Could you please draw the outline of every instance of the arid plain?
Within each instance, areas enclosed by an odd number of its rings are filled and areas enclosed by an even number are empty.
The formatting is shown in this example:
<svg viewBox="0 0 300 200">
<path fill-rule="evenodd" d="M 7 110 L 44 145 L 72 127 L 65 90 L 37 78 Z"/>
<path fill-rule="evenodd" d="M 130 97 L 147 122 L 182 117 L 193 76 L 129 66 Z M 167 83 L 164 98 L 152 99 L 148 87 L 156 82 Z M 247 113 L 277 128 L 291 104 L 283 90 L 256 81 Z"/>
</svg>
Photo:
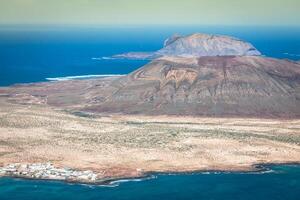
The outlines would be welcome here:
<svg viewBox="0 0 300 200">
<path fill-rule="evenodd" d="M 12 163 L 42 163 L 49 162 L 58 167 L 68 167 L 81 170 L 91 170 L 97 173 L 102 179 L 140 176 L 147 172 L 176 172 L 200 170 L 252 170 L 256 164 L 269 163 L 280 163 L 299 162 L 300 154 L 300 120 L 240 118 L 220 118 L 161 116 L 123 115 L 104 115 L 73 113 L 65 110 L 42 105 L 15 104 L 7 101 L 7 97 L 1 96 L 0 101 L 0 166 Z"/>
</svg>

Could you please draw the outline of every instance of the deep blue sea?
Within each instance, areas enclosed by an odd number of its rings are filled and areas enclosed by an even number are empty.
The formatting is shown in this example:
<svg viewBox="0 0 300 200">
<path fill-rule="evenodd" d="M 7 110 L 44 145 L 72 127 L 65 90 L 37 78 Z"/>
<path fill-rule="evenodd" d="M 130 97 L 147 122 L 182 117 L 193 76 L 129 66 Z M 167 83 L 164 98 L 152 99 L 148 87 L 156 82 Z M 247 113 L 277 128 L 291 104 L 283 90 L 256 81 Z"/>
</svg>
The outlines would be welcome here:
<svg viewBox="0 0 300 200">
<path fill-rule="evenodd" d="M 290 27 L 253 27 L 189 26 L 127 26 L 119 27 L 103 26 L 99 27 L 61 26 L 0 26 L 0 86 L 6 86 L 11 84 L 44 81 L 49 78 L 72 76 L 112 74 L 126 74 L 144 65 L 148 61 L 118 60 L 99 60 L 91 59 L 131 51 L 154 51 L 161 48 L 165 39 L 175 33 L 184 34 L 189 34 L 197 32 L 216 34 L 224 34 L 237 37 L 250 42 L 265 55 L 280 58 L 285 58 L 295 60 L 300 60 L 300 28 Z"/>
<path fill-rule="evenodd" d="M 300 194 L 300 166 L 292 166 L 283 165 L 271 167 L 268 171 L 257 173 L 209 173 L 166 175 L 156 175 L 155 178 L 141 181 L 132 181 L 119 183 L 112 186 L 92 186 L 59 182 L 28 180 L 5 178 L 0 178 L 0 199 L 3 200 L 299 200 Z"/>
</svg>

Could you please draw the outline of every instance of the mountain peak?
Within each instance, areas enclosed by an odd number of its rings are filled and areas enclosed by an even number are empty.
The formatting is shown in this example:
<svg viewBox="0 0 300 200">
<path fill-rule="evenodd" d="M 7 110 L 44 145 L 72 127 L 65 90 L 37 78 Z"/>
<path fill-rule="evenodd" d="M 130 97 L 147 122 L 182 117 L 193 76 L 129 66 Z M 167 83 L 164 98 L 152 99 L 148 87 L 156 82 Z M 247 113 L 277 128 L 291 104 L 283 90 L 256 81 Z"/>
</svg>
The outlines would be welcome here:
<svg viewBox="0 0 300 200">
<path fill-rule="evenodd" d="M 163 55 L 172 56 L 192 57 L 213 56 L 257 56 L 262 55 L 253 45 L 249 43 L 233 37 L 220 35 L 215 35 L 199 33 L 189 35 L 185 36 L 174 35 L 167 39 L 164 44 L 165 46 L 160 50 L 156 52 L 156 55 L 165 56 Z"/>
</svg>

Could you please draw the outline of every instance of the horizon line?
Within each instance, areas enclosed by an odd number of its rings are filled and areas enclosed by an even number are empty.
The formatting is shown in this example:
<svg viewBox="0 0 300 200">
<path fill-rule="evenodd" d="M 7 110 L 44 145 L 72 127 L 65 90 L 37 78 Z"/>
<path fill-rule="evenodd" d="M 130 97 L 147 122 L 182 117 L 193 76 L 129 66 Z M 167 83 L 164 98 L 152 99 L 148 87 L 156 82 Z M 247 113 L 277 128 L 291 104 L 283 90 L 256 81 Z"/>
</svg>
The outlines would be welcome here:
<svg viewBox="0 0 300 200">
<path fill-rule="evenodd" d="M 86 24 L 64 23 L 66 24 L 60 23 L 55 24 L 49 23 L 44 24 L 34 23 L 0 23 L 0 27 L 5 27 L 3 26 L 12 27 L 22 26 L 35 27 L 39 27 L 37 26 L 44 27 L 52 27 L 56 26 L 61 27 L 61 26 L 72 27 L 76 27 L 80 26 L 87 27 L 141 27 L 141 26 L 145 27 L 150 26 L 148 27 L 157 26 L 169 26 L 173 27 L 190 26 L 201 26 L 206 27 L 204 26 L 211 27 L 296 27 L 300 28 L 300 23 L 299 25 L 293 24 L 281 24 L 283 25 L 275 24 L 166 24 L 116 24 Z"/>
</svg>

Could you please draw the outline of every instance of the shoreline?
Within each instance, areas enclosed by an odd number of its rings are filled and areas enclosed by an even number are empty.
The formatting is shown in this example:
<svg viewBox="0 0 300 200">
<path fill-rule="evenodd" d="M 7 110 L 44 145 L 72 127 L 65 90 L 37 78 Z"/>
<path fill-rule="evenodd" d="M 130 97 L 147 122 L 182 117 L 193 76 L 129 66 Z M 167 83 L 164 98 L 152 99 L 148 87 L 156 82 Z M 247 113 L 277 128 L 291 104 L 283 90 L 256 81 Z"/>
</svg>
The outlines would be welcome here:
<svg viewBox="0 0 300 200">
<path fill-rule="evenodd" d="M 10 103 L 0 98 L 0 102 L 2 106 L 0 123 L 1 141 L 0 151 L 1 155 L 0 164 L 3 168 L 3 175 L 13 172 L 17 175 L 24 175 L 36 178 L 67 179 L 73 179 L 67 182 L 77 182 L 100 185 L 107 184 L 113 181 L 125 179 L 143 178 L 153 174 L 210 172 L 214 171 L 223 172 L 243 172 L 264 170 L 263 167 L 272 163 L 277 164 L 298 164 L 300 152 L 299 120 L 276 120 L 248 119 L 236 118 L 232 119 L 158 116 L 154 118 L 150 116 L 122 115 L 95 117 L 83 117 L 79 114 L 75 115 L 66 111 L 42 105 L 24 105 Z M 19 169 L 16 164 L 31 164 L 32 168 L 25 166 Z M 43 164 L 48 163 L 53 164 L 55 168 L 44 168 Z M 95 177 L 96 183 L 91 183 L 91 177 Z M 7 165 L 11 165 L 11 171 L 6 169 Z M 81 171 L 91 171 L 85 174 Z"/>
<path fill-rule="evenodd" d="M 230 169 L 226 170 L 203 170 L 181 171 L 168 171 L 158 172 L 160 171 L 146 172 L 140 176 L 126 177 L 127 176 L 103 179 L 98 181 L 89 181 L 71 180 L 67 180 L 47 178 L 35 178 L 26 176 L 16 175 L 0 175 L 0 179 L 3 178 L 8 178 L 25 180 L 32 181 L 58 182 L 61 183 L 81 185 L 100 186 L 119 186 L 113 183 L 136 181 L 142 181 L 156 178 L 156 176 L 161 175 L 188 175 L 218 173 L 241 173 L 245 174 L 258 173 L 268 172 L 272 167 L 277 166 L 300 166 L 300 162 L 283 162 L 279 163 L 265 163 L 255 164 L 249 167 L 249 170 L 234 170 Z"/>
</svg>

